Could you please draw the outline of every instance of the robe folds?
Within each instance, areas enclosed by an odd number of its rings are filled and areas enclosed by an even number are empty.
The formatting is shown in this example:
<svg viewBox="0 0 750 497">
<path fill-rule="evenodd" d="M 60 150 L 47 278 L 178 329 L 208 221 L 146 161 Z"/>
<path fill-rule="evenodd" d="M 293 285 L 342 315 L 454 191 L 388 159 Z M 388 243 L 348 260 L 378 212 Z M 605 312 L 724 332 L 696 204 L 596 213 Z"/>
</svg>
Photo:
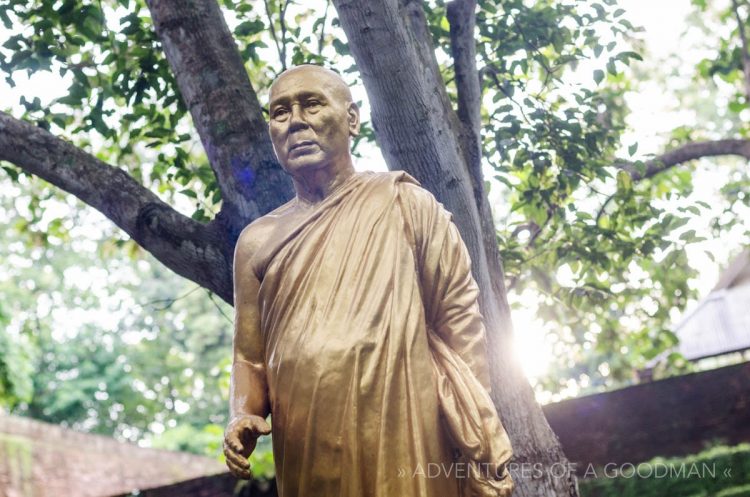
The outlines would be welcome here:
<svg viewBox="0 0 750 497">
<path fill-rule="evenodd" d="M 270 214 L 276 220 L 270 234 L 253 256 L 251 265 L 260 283 L 258 298 L 278 488 L 280 497 L 455 497 L 511 495 L 512 483 L 504 467 L 511 455 L 510 443 L 489 397 L 484 327 L 477 303 L 478 289 L 471 275 L 469 255 L 448 212 L 410 177 L 402 173 L 357 173 L 347 179 L 322 201 L 308 207 L 301 221 L 284 222 L 285 212 L 294 207 L 296 199 Z"/>
</svg>

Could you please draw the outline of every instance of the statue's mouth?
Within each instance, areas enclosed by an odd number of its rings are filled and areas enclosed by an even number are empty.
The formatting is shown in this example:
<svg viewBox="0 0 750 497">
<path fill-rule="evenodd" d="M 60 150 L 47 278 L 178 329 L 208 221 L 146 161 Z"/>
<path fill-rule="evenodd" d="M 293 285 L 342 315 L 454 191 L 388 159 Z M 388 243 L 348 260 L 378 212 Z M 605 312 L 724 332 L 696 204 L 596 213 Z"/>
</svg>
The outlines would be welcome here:
<svg viewBox="0 0 750 497">
<path fill-rule="evenodd" d="M 315 141 L 311 140 L 303 140 L 292 145 L 289 149 L 290 152 L 301 148 L 313 146 L 318 144 Z"/>
</svg>

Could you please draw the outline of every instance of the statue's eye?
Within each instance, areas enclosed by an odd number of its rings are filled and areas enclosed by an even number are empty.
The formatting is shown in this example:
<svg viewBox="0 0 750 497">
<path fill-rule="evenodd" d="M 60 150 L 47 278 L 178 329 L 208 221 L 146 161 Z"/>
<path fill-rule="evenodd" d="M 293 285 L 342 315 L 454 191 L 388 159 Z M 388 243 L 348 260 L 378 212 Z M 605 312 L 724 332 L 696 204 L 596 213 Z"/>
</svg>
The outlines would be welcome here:
<svg viewBox="0 0 750 497">
<path fill-rule="evenodd" d="M 272 113 L 272 118 L 276 120 L 282 120 L 288 115 L 289 111 L 286 107 L 281 106 L 276 108 L 275 108 Z"/>
</svg>

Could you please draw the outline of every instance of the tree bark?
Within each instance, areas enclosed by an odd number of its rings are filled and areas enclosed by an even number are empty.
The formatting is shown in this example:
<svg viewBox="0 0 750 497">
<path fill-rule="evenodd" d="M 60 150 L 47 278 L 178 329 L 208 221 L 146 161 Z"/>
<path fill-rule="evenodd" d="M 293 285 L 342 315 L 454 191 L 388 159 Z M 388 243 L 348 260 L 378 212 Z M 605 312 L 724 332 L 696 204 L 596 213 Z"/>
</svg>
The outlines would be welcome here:
<svg viewBox="0 0 750 497">
<path fill-rule="evenodd" d="M 421 5 L 413 0 L 380 0 L 367 2 L 333 0 L 351 50 L 361 72 L 372 109 L 372 121 L 381 150 L 390 169 L 403 169 L 412 174 L 451 211 L 472 258 L 473 272 L 481 291 L 480 304 L 487 324 L 489 356 L 492 378 L 493 398 L 511 438 L 515 454 L 515 463 L 540 464 L 547 469 L 537 478 L 524 478 L 520 471 L 515 473 L 516 496 L 577 496 L 576 479 L 569 474 L 557 479 L 549 470 L 553 465 L 567 463 L 558 442 L 535 399 L 531 389 L 512 353 L 510 316 L 494 229 L 483 190 L 477 199 L 474 180 L 482 176 L 476 163 L 471 165 L 466 143 L 464 125 L 453 110 L 438 69 Z"/>
<path fill-rule="evenodd" d="M 101 212 L 170 269 L 210 290 L 230 302 L 232 297 L 231 274 L 221 244 L 222 237 L 214 223 L 205 225 L 180 214 L 136 181 L 123 170 L 106 164 L 77 147 L 56 137 L 43 129 L 0 112 L 0 160 L 7 160 L 27 172 L 43 179 L 69 193 Z"/>
<path fill-rule="evenodd" d="M 453 0 L 447 4 L 447 17 L 450 28 L 451 52 L 454 63 L 455 80 L 457 91 L 457 115 L 462 125 L 462 135 L 460 139 L 466 162 L 469 168 L 477 204 L 481 204 L 486 196 L 484 190 L 481 169 L 482 144 L 481 139 L 481 85 L 476 63 L 476 44 L 474 35 L 476 19 L 476 0 Z"/>
<path fill-rule="evenodd" d="M 293 197 L 292 183 L 279 165 L 274 153 L 260 103 L 249 79 L 235 41 L 228 28 L 216 0 L 194 0 L 190 2 L 179 2 L 167 0 L 146 0 L 167 59 L 174 74 L 182 97 L 191 114 L 221 191 L 223 201 L 222 210 L 216 219 L 225 229 L 226 238 L 224 248 L 230 258 L 239 233 L 248 223 Z"/>
</svg>

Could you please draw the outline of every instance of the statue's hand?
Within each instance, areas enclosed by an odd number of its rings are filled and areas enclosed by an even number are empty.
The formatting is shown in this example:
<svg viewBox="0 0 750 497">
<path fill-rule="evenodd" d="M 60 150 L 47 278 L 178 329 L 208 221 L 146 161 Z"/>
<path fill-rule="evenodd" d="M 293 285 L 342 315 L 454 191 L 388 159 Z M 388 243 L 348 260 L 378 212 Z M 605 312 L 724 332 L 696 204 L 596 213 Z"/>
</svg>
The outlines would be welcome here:
<svg viewBox="0 0 750 497">
<path fill-rule="evenodd" d="M 235 417 L 230 421 L 225 431 L 223 448 L 226 459 L 226 463 L 231 473 L 238 478 L 243 479 L 250 479 L 252 476 L 247 458 L 255 448 L 258 437 L 271 433 L 271 427 L 261 416 L 244 414 Z"/>
</svg>

